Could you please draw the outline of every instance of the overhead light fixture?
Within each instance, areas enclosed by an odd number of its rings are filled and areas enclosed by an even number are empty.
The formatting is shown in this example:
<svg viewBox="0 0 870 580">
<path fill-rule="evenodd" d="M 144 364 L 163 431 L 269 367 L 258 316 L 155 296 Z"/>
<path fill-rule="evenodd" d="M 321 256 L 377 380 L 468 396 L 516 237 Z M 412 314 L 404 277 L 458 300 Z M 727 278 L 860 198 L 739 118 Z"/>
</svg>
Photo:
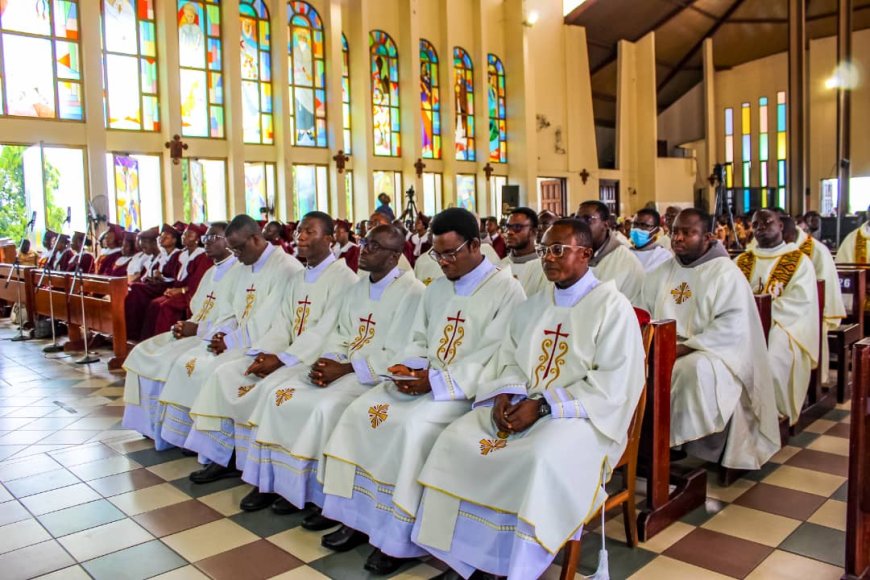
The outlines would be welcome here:
<svg viewBox="0 0 870 580">
<path fill-rule="evenodd" d="M 528 27 L 533 27 L 539 20 L 540 16 L 537 10 L 531 10 L 526 13 L 526 17 L 522 24 Z"/>
<path fill-rule="evenodd" d="M 856 89 L 859 85 L 859 73 L 856 67 L 852 63 L 844 62 L 837 66 L 831 77 L 825 80 L 824 85 L 827 90 L 839 89 L 850 90 Z"/>
</svg>

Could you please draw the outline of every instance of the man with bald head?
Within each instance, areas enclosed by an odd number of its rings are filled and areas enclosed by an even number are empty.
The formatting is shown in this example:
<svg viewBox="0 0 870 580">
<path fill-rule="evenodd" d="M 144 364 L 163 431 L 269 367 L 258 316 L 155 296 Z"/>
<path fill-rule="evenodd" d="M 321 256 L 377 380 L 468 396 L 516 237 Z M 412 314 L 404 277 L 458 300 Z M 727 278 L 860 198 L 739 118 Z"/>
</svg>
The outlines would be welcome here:
<svg viewBox="0 0 870 580">
<path fill-rule="evenodd" d="M 769 294 L 773 297 L 772 312 L 772 323 L 768 338 L 768 349 L 778 410 L 781 415 L 787 417 L 791 426 L 797 422 L 808 388 L 811 370 L 819 363 L 819 321 L 816 315 L 818 304 L 816 276 L 811 262 L 794 243 L 786 243 L 783 239 L 783 221 L 779 212 L 771 209 L 760 209 L 753 214 L 752 225 L 757 245 L 748 249 L 734 260 L 756 294 Z"/>
<path fill-rule="evenodd" d="M 391 226 L 392 222 L 388 215 L 381 212 L 377 211 L 371 214 L 366 224 L 366 229 L 370 230 L 378 226 L 383 225 Z M 414 267 L 408 257 L 409 253 L 413 257 L 413 245 L 406 241 L 403 246 L 403 254 L 399 259 L 398 266 L 401 271 L 414 271 Z M 358 270 L 360 277 L 364 278 L 368 273 L 360 266 Z"/>
</svg>

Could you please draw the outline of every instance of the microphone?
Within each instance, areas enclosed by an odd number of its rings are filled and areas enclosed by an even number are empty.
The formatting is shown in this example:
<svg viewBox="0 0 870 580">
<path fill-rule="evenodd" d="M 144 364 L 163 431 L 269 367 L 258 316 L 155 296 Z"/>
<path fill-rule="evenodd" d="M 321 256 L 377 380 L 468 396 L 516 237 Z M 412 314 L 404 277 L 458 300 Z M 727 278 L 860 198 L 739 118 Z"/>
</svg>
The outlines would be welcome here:
<svg viewBox="0 0 870 580">
<path fill-rule="evenodd" d="M 64 221 L 64 223 L 69 224 L 71 223 L 71 205 L 67 207 L 66 217 Z"/>
<path fill-rule="evenodd" d="M 30 231 L 32 232 L 35 225 L 36 215 L 37 217 L 37 212 L 34 210 L 31 217 L 30 221 L 26 224 L 25 232 L 29 230 Z"/>
</svg>

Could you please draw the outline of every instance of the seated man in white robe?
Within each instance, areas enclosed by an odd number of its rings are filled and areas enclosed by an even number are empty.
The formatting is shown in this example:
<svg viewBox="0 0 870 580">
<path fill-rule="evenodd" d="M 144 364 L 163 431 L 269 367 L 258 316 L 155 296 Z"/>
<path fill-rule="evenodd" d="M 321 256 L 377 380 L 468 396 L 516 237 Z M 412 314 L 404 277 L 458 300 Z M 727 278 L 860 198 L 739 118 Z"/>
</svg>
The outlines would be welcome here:
<svg viewBox="0 0 870 580">
<path fill-rule="evenodd" d="M 608 227 L 607 223 L 610 216 L 608 206 L 599 201 L 586 201 L 580 205 L 576 217 L 588 224 L 592 233 L 594 253 L 589 265 L 596 277 L 601 281 L 613 280 L 620 291 L 633 303 L 639 298 L 643 282 L 644 270 L 640 262 L 626 245 L 622 244 Z"/>
<path fill-rule="evenodd" d="M 674 319 L 677 325 L 677 357 L 671 377 L 671 447 L 684 445 L 686 453 L 736 469 L 758 469 L 780 448 L 776 405 L 763 331 L 750 287 L 712 232 L 713 222 L 711 216 L 697 209 L 686 209 L 680 213 L 671 228 L 672 246 L 675 256 L 645 277 L 642 305 L 655 320 Z"/>
<path fill-rule="evenodd" d="M 836 258 L 836 263 L 852 263 L 867 264 L 870 260 L 868 257 L 868 250 L 870 250 L 870 220 L 868 220 L 847 235 L 842 241 L 837 251 Z M 868 207 L 868 215 L 870 215 L 870 207 Z"/>
<path fill-rule="evenodd" d="M 325 344 L 319 358 L 306 374 L 299 374 L 291 378 L 277 372 L 264 379 L 259 388 L 268 394 L 260 400 L 249 422 L 254 425 L 251 445 L 244 467 L 243 479 L 258 488 L 260 493 L 243 501 L 241 507 L 247 511 L 272 505 L 273 512 L 285 514 L 297 511 L 308 503 L 323 506 L 323 449 L 344 409 L 358 397 L 383 381 L 382 376 L 409 342 L 411 329 L 425 286 L 409 271 L 402 271 L 396 266 L 404 246 L 404 237 L 398 227 L 381 225 L 369 231 L 366 238 L 361 240 L 360 267 L 370 274 L 349 289 L 341 298 L 336 325 Z M 317 531 L 326 529 L 338 523 L 323 517 L 317 508 L 302 521 L 303 528 Z"/>
<path fill-rule="evenodd" d="M 414 529 L 414 541 L 453 568 L 437 578 L 467 577 L 476 570 L 513 579 L 537 578 L 546 570 L 567 540 L 579 538 L 584 524 L 607 499 L 601 488 L 627 446 L 628 428 L 644 385 L 644 353 L 639 326 L 632 306 L 613 281 L 599 282 L 587 266 L 592 255 L 590 227 L 579 219 L 557 220 L 544 236 L 539 250 L 550 288 L 529 298 L 515 314 L 497 356 L 497 378 L 479 390 L 473 410 L 454 422 L 439 436 L 418 478 L 425 490 Z"/>
<path fill-rule="evenodd" d="M 205 483 L 225 477 L 242 475 L 235 464 L 243 468 L 250 435 L 249 419 L 261 398 L 269 395 L 270 387 L 261 387 L 261 379 L 275 375 L 275 380 L 288 379 L 306 371 L 322 351 L 322 346 L 334 328 L 340 297 L 360 279 L 343 260 L 338 260 L 331 250 L 334 239 L 334 221 L 324 212 L 313 211 L 305 215 L 296 230 L 296 254 L 307 263 L 305 269 L 286 280 L 285 298 L 272 313 L 272 322 L 267 332 L 251 344 L 244 354 L 217 367 L 202 387 L 190 411 L 194 425 L 185 442 L 185 447 L 195 451 L 211 462 L 207 467 L 191 474 L 190 479 L 196 483 Z M 255 489 L 247 500 L 255 507 L 264 501 Z M 239 456 L 233 461 L 233 452 Z"/>
<path fill-rule="evenodd" d="M 500 270 L 480 254 L 479 223 L 473 214 L 462 208 L 449 208 L 432 219 L 433 252 L 445 274 L 427 287 L 406 348 L 388 372 L 404 377 L 374 387 L 351 404 L 342 415 L 324 451 L 326 458 L 323 516 L 342 522 L 345 526 L 321 539 L 322 546 L 343 552 L 369 540 L 377 549 L 367 559 L 365 569 L 384 575 L 397 570 L 402 559 L 425 555 L 425 551 L 411 541 L 411 532 L 422 489 L 417 481 L 419 471 L 438 435 L 454 420 L 469 411 L 478 386 L 493 377 L 490 362 L 525 296 L 520 285 L 507 270 Z"/>
<path fill-rule="evenodd" d="M 747 249 L 734 260 L 756 294 L 770 294 L 773 298 L 771 316 L 771 327 L 768 338 L 768 349 L 778 413 L 788 418 L 789 424 L 794 425 L 797 421 L 807 393 L 811 370 L 818 364 L 819 342 L 818 299 L 815 271 L 809 259 L 793 244 L 784 243 L 782 235 L 783 225 L 780 215 L 775 210 L 761 209 L 753 215 L 752 224 L 757 246 Z"/>
<path fill-rule="evenodd" d="M 367 229 L 370 230 L 380 225 L 393 225 L 390 219 L 386 214 L 377 211 L 372 214 L 367 222 Z M 402 255 L 399 259 L 398 266 L 400 270 L 407 271 L 414 270 L 404 251 Z M 409 241 L 406 241 L 405 247 L 405 251 L 409 253 L 413 253 L 413 248 Z M 368 273 L 360 269 L 358 273 L 361 278 L 364 278 Z"/>
<path fill-rule="evenodd" d="M 535 251 L 538 223 L 537 214 L 529 208 L 521 207 L 513 209 L 506 225 L 505 241 L 508 254 L 499 264 L 504 267 L 509 267 L 513 275 L 521 284 L 525 293 L 529 297 L 549 287 L 549 283 L 544 274 L 541 261 Z"/>
<path fill-rule="evenodd" d="M 205 342 L 209 342 L 216 330 L 232 316 L 231 306 L 236 272 L 232 267 L 238 262 L 228 249 L 225 236 L 226 222 L 216 222 L 211 224 L 203 239 L 206 254 L 215 263 L 205 274 L 190 302 L 191 318 L 175 324 L 170 332 L 160 334 L 137 344 L 128 355 L 124 363 L 126 373 L 124 397 L 125 407 L 122 423 L 125 428 L 132 429 L 154 440 L 156 450 L 163 450 L 171 446 L 160 437 L 160 419 L 162 412 L 158 399 L 173 363 L 186 353 Z"/>
<path fill-rule="evenodd" d="M 236 276 L 227 319 L 214 329 L 210 341 L 201 343 L 185 353 L 173 363 L 159 398 L 160 403 L 165 406 L 161 416 L 160 434 L 163 439 L 172 445 L 183 447 L 192 426 L 190 410 L 202 386 L 213 374 L 216 368 L 227 361 L 243 358 L 250 345 L 266 333 L 286 293 L 287 281 L 293 274 L 302 270 L 302 265 L 294 258 L 266 241 L 257 222 L 247 215 L 238 215 L 229 223 L 225 234 L 228 247 L 238 259 Z"/>
<path fill-rule="evenodd" d="M 632 245 L 632 253 L 637 257 L 647 274 L 659 265 L 672 257 L 671 251 L 661 246 L 656 239 L 661 230 L 661 217 L 655 209 L 646 208 L 638 211 L 632 223 L 632 227 L 630 231 L 630 237 Z"/>
</svg>

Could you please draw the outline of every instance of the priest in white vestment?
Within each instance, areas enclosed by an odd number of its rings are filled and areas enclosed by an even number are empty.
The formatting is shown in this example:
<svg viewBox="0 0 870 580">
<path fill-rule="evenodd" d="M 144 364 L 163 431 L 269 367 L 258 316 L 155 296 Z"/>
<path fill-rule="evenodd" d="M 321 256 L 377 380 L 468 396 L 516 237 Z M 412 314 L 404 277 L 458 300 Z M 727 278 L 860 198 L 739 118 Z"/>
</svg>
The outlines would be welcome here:
<svg viewBox="0 0 870 580">
<path fill-rule="evenodd" d="M 613 280 L 620 291 L 634 304 L 639 297 L 643 283 L 644 269 L 640 262 L 632 253 L 629 247 L 619 241 L 614 233 L 606 226 L 610 215 L 608 207 L 600 201 L 586 201 L 580 205 L 576 217 L 589 224 L 593 239 L 593 249 L 594 253 L 589 265 L 598 280 L 603 281 Z"/>
<path fill-rule="evenodd" d="M 639 260 L 645 272 L 648 273 L 672 257 L 672 252 L 660 245 L 657 236 L 661 230 L 661 218 L 657 211 L 649 208 L 639 210 L 632 223 L 630 234 L 633 255 Z"/>
<path fill-rule="evenodd" d="M 264 379 L 258 387 L 268 395 L 261 397 L 250 419 L 253 429 L 252 441 L 244 467 L 243 479 L 259 489 L 259 501 L 241 505 L 242 509 L 263 508 L 271 504 L 275 512 L 288 513 L 305 507 L 307 503 L 323 505 L 323 449 L 342 413 L 355 399 L 383 381 L 382 377 L 410 339 L 411 323 L 415 317 L 425 286 L 415 278 L 413 272 L 400 270 L 397 265 L 404 246 L 404 237 L 398 227 L 381 225 L 370 231 L 361 242 L 360 266 L 371 274 L 352 287 L 342 296 L 335 325 L 314 365 L 294 377 L 281 376 L 279 371 Z M 308 530 L 324 530 L 337 524 L 314 511 L 301 524 Z"/>
<path fill-rule="evenodd" d="M 276 375 L 275 380 L 285 380 L 304 372 L 318 357 L 327 338 L 334 328 L 340 297 L 359 280 L 358 275 L 330 251 L 334 240 L 334 221 L 324 212 L 314 211 L 305 215 L 296 230 L 297 255 L 306 260 L 306 267 L 286 281 L 285 298 L 272 313 L 272 322 L 267 332 L 252 342 L 244 355 L 217 366 L 211 376 L 204 382 L 190 410 L 194 425 L 185 442 L 185 447 L 195 451 L 213 463 L 204 469 L 190 474 L 194 483 L 206 483 L 233 473 L 240 474 L 231 460 L 233 453 L 237 453 L 239 466 L 243 467 L 250 436 L 249 420 L 260 399 L 270 394 L 268 388 L 261 387 L 261 378 Z"/>
<path fill-rule="evenodd" d="M 870 250 L 870 219 L 856 229 L 849 233 L 842 241 L 837 251 L 836 258 L 836 263 L 856 263 L 865 264 L 869 262 L 868 257 L 868 250 Z"/>
<path fill-rule="evenodd" d="M 125 428 L 133 429 L 154 441 L 156 450 L 163 450 L 170 446 L 160 436 L 161 417 L 164 410 L 157 400 L 172 366 L 181 356 L 205 342 L 210 342 L 214 332 L 233 316 L 230 306 L 238 271 L 235 267 L 237 260 L 228 249 L 224 234 L 227 225 L 224 221 L 211 224 L 203 239 L 206 255 L 214 261 L 214 265 L 207 271 L 190 301 L 191 318 L 177 323 L 170 332 L 160 334 L 137 344 L 128 355 L 123 366 L 126 372 L 124 396 L 125 407 L 122 423 Z"/>
<path fill-rule="evenodd" d="M 478 387 L 494 377 L 490 362 L 525 296 L 521 287 L 508 271 L 497 268 L 480 254 L 479 223 L 473 214 L 462 208 L 449 208 L 432 219 L 433 256 L 438 259 L 445 276 L 434 281 L 425 292 L 406 349 L 389 372 L 409 379 L 384 382 L 355 400 L 342 415 L 324 451 L 326 458 L 323 515 L 346 525 L 322 539 L 323 546 L 343 551 L 368 539 L 376 548 L 364 566 L 371 572 L 386 574 L 398 569 L 402 558 L 423 556 L 426 552 L 411 541 L 411 532 L 422 490 L 416 478 L 435 440 L 447 425 L 469 411 Z"/>
<path fill-rule="evenodd" d="M 525 293 L 529 297 L 551 286 L 544 273 L 541 261 L 534 250 L 537 240 L 538 217 L 536 213 L 529 208 L 520 207 L 514 209 L 509 216 L 506 226 L 505 241 L 508 255 L 500 262 L 500 266 L 510 269 L 513 275 L 520 283 Z"/>
<path fill-rule="evenodd" d="M 678 338 L 677 355 L 671 379 L 671 447 L 685 445 L 687 453 L 736 469 L 759 469 L 780 447 L 778 417 L 764 335 L 750 286 L 712 233 L 712 217 L 700 210 L 687 209 L 679 214 L 671 229 L 672 246 L 676 255 L 645 277 L 641 304 L 655 320 L 672 319 L 676 321 Z"/>
<path fill-rule="evenodd" d="M 644 386 L 644 353 L 638 321 L 631 304 L 612 281 L 599 282 L 587 265 L 592 255 L 590 227 L 578 219 L 557 220 L 543 237 L 540 251 L 550 288 L 529 298 L 516 312 L 497 356 L 497 378 L 479 389 L 472 411 L 451 424 L 439 437 L 418 478 L 425 490 L 414 527 L 414 541 L 466 578 L 476 570 L 517 580 L 541 576 L 567 541 L 579 538 L 584 524 L 592 518 L 607 497 L 603 487 L 628 442 L 628 428 Z"/>
<path fill-rule="evenodd" d="M 818 297 L 815 271 L 811 262 L 794 243 L 788 244 L 782 240 L 783 223 L 777 211 L 762 209 L 753 214 L 752 225 L 757 245 L 738 256 L 735 261 L 755 294 L 769 294 L 773 297 L 768 347 L 778 412 L 788 418 L 789 424 L 794 425 L 797 421 L 807 393 L 811 370 L 818 364 L 819 342 Z"/>
<path fill-rule="evenodd" d="M 426 286 L 430 285 L 433 281 L 444 276 L 444 274 L 438 262 L 434 260 L 428 255 L 422 256 L 417 260 L 413 269 L 416 277 Z M 493 265 L 499 265 L 502 261 L 491 245 L 481 243 L 480 253 Z M 402 260 L 400 258 L 399 269 L 403 268 Z"/>
<path fill-rule="evenodd" d="M 232 220 L 226 230 L 226 240 L 229 248 L 240 261 L 230 304 L 230 315 L 226 321 L 214 328 L 211 340 L 188 351 L 173 363 L 159 399 L 165 406 L 160 433 L 163 439 L 173 445 L 183 446 L 193 425 L 189 412 L 202 386 L 213 374 L 216 368 L 225 362 L 243 358 L 250 345 L 262 337 L 269 328 L 287 292 L 287 281 L 297 272 L 304 270 L 299 261 L 266 241 L 256 221 L 246 215 L 239 215 Z"/>
</svg>

